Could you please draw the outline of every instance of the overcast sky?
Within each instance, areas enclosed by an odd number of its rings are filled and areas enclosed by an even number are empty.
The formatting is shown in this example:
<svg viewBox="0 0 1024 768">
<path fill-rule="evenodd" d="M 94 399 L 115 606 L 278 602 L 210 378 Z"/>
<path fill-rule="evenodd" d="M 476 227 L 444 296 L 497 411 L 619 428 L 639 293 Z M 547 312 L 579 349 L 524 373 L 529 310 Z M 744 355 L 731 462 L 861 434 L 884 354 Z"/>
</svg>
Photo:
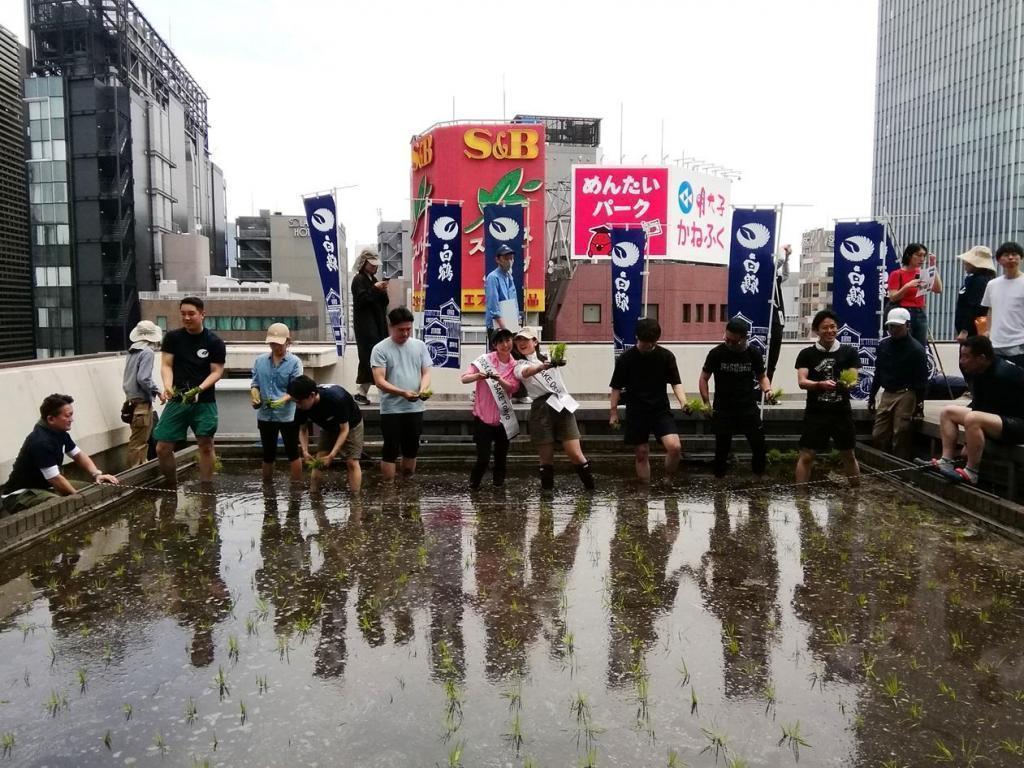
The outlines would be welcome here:
<svg viewBox="0 0 1024 768">
<path fill-rule="evenodd" d="M 624 109 L 622 153 L 629 162 L 658 163 L 664 121 L 664 153 L 674 159 L 684 153 L 739 170 L 744 178 L 733 187 L 735 203 L 811 204 L 784 212 L 783 239 L 797 246 L 803 230 L 870 213 L 877 9 L 874 0 L 605 1 L 601 0 L 491 4 L 449 1 L 356 3 L 333 0 L 135 0 L 209 96 L 210 150 L 227 178 L 229 218 L 265 208 L 300 214 L 302 194 L 336 186 L 359 185 L 339 193 L 341 216 L 352 243 L 374 241 L 379 209 L 385 220 L 409 216 L 409 138 L 440 120 L 456 118 L 500 118 L 518 113 L 602 117 L 602 144 L 606 163 L 619 159 L 620 102 Z M 25 37 L 23 0 L 0 0 L 0 23 Z"/>
</svg>

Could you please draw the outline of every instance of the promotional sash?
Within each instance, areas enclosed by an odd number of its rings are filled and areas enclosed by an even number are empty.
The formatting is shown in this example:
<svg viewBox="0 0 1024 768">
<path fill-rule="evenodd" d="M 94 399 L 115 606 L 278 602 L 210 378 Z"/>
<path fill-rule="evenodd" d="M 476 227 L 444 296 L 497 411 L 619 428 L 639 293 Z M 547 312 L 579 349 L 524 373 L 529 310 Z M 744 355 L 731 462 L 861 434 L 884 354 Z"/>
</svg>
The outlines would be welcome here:
<svg viewBox="0 0 1024 768">
<path fill-rule="evenodd" d="M 487 383 L 498 409 L 500 422 L 509 440 L 513 439 L 519 432 L 518 420 L 515 415 L 511 397 L 498 381 L 488 378 Z M 488 358 L 487 352 L 472 363 L 481 372 L 489 376 L 498 374 Z"/>
<path fill-rule="evenodd" d="M 557 412 L 565 410 L 572 414 L 578 409 L 579 404 L 568 392 L 557 369 L 545 369 L 535 374 L 533 378 L 538 381 L 549 395 L 546 399 L 547 404 Z M 526 359 L 520 362 L 518 367 L 523 368 L 540 363 L 539 359 Z"/>
</svg>

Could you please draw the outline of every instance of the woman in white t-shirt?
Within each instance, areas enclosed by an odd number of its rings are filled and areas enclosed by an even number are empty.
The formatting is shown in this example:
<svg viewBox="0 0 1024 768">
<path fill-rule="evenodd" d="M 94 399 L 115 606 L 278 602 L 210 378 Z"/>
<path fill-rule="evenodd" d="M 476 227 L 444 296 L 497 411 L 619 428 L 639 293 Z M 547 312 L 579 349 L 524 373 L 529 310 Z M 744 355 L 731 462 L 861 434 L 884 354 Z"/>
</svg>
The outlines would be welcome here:
<svg viewBox="0 0 1024 768">
<path fill-rule="evenodd" d="M 565 362 L 554 363 L 541 353 L 537 334 L 531 327 L 524 327 L 516 333 L 515 342 L 518 361 L 515 368 L 515 377 L 523 382 L 532 401 L 529 423 L 531 441 L 537 450 L 540 463 L 539 471 L 542 489 L 549 490 L 554 487 L 554 447 L 556 442 L 560 442 L 566 455 L 572 463 L 584 487 L 589 490 L 594 489 L 595 484 L 590 464 L 581 448 L 580 434 L 574 414 L 578 404 L 567 391 L 558 368 Z"/>
</svg>

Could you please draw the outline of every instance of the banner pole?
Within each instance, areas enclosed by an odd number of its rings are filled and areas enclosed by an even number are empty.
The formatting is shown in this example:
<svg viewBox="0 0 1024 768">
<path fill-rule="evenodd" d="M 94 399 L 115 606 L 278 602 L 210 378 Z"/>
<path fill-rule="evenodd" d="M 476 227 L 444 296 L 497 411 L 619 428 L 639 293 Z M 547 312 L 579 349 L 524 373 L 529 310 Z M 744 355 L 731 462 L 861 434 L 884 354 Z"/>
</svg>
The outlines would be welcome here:
<svg viewBox="0 0 1024 768">
<path fill-rule="evenodd" d="M 778 272 L 778 265 L 774 253 L 772 259 L 772 267 L 770 313 L 766 339 L 766 355 L 764 361 L 766 367 L 771 353 L 771 344 L 775 319 L 777 310 L 776 293 L 778 288 L 776 280 Z M 775 228 L 776 236 L 776 254 L 780 248 L 784 202 L 776 206 L 776 224 Z M 760 411 L 762 418 L 767 394 L 762 391 L 760 399 Z"/>
</svg>

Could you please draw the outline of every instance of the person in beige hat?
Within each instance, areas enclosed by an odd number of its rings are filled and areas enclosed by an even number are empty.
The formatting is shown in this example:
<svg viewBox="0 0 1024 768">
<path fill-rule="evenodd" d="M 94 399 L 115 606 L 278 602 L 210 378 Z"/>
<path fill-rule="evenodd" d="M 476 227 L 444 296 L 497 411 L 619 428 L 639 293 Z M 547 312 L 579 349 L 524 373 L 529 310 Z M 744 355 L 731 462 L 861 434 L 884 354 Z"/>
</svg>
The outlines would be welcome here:
<svg viewBox="0 0 1024 768">
<path fill-rule="evenodd" d="M 351 284 L 353 328 L 358 350 L 358 366 L 356 380 L 358 391 L 353 395 L 356 402 L 362 405 L 370 404 L 368 396 L 370 385 L 374 382 L 370 362 L 373 347 L 388 336 L 387 309 L 389 301 L 387 291 L 389 280 L 378 280 L 376 276 L 382 263 L 374 249 L 364 248 L 355 262 L 355 273 Z"/>
<path fill-rule="evenodd" d="M 271 350 L 257 357 L 253 364 L 250 388 L 252 407 L 257 410 L 257 424 L 263 452 L 262 474 L 265 482 L 272 482 L 279 435 L 283 443 L 292 481 L 302 481 L 302 464 L 299 446 L 298 425 L 295 421 L 296 406 L 288 392 L 289 384 L 303 374 L 303 367 L 299 358 L 287 350 L 291 341 L 289 328 L 283 322 L 270 324 L 265 341 Z"/>
<path fill-rule="evenodd" d="M 156 350 L 161 344 L 163 333 L 159 326 L 148 320 L 141 320 L 128 335 L 131 345 L 127 354 L 123 380 L 123 390 L 126 398 L 122 410 L 122 417 L 131 427 L 127 460 L 128 467 L 133 467 L 146 462 L 149 454 L 149 442 L 156 416 L 153 409 L 154 400 L 159 399 L 161 403 L 165 401 L 159 387 L 153 380 L 153 370 Z"/>
<path fill-rule="evenodd" d="M 995 277 L 995 262 L 990 249 L 985 246 L 974 246 L 966 252 L 958 255 L 957 259 L 963 262 L 965 274 L 958 292 L 955 313 L 955 325 L 956 339 L 961 342 L 970 336 L 979 335 L 978 319 L 986 317 L 988 310 L 981 304 L 987 284 Z"/>
</svg>

